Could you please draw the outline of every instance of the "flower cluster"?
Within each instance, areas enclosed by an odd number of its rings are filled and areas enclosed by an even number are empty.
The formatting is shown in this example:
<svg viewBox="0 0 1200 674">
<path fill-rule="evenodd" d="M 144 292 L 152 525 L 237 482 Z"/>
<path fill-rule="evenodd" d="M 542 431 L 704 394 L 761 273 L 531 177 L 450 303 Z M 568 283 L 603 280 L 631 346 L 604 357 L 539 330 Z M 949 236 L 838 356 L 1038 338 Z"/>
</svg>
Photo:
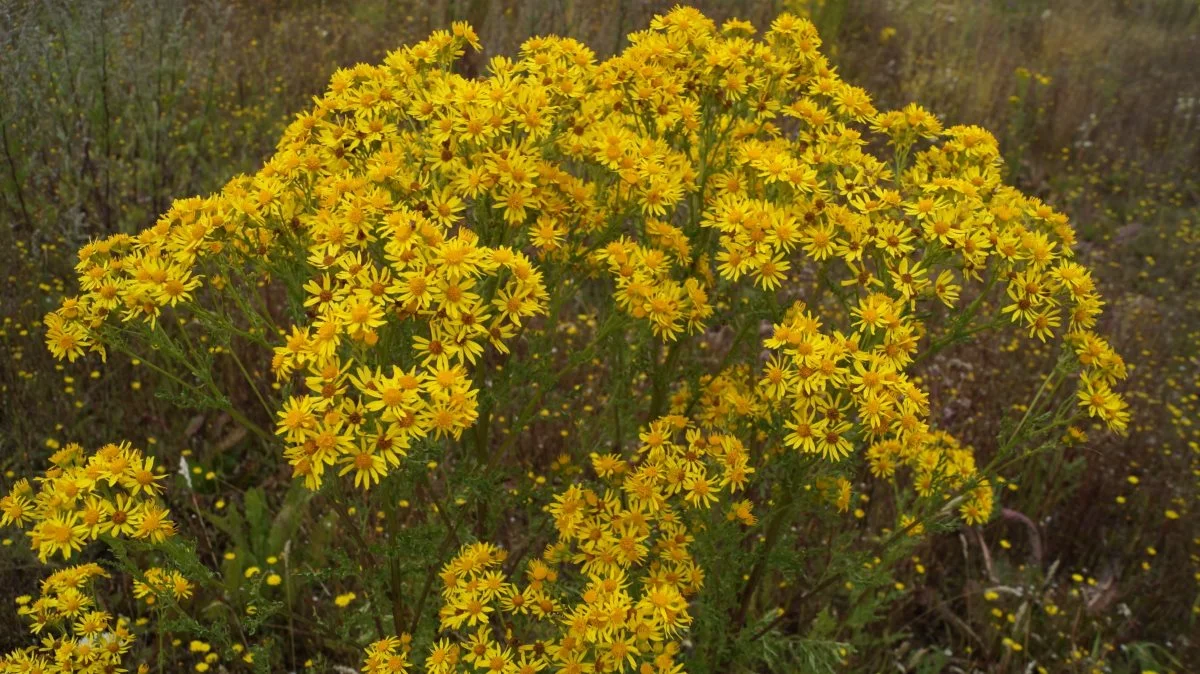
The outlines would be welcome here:
<svg viewBox="0 0 1200 674">
<path fill-rule="evenodd" d="M 315 490 L 330 465 L 365 489 L 396 465 L 412 437 L 458 435 L 476 421 L 475 393 L 468 371 L 489 343 L 501 351 L 528 318 L 542 312 L 547 294 L 541 275 L 525 254 L 506 245 L 485 246 L 480 237 L 503 243 L 536 210 L 558 222 L 568 217 L 582 184 L 543 159 L 544 146 L 551 146 L 539 117 L 550 102 L 536 66 L 548 52 L 565 61 L 558 45 L 538 50 L 520 67 L 500 59 L 494 62 L 495 77 L 484 85 L 450 73 L 445 66 L 476 40 L 468 27 L 456 25 L 455 30 L 392 54 L 385 65 L 340 71 L 312 114 L 301 115 L 287 130 L 277 153 L 257 175 L 235 178 L 218 196 L 177 201 L 156 226 L 135 237 L 119 235 L 87 245 L 79 252 L 80 295 L 46 317 L 48 345 L 57 356 L 74 360 L 87 348 L 103 351 L 103 323 L 115 311 L 125 320 L 155 321 L 167 307 L 188 306 L 201 284 L 200 269 L 247 262 L 271 267 L 300 257 L 305 324 L 293 326 L 273 354 L 272 369 L 280 380 L 300 374 L 308 394 L 290 396 L 279 412 L 279 429 L 296 476 Z M 475 230 L 461 227 L 468 204 L 470 198 L 481 221 Z M 392 358 L 396 343 L 404 345 L 406 357 Z M 220 289 L 227 279 L 214 272 L 212 284 Z"/>
<path fill-rule="evenodd" d="M 648 321 L 654 334 L 666 340 L 674 340 L 684 331 L 690 334 L 700 331 L 713 312 L 706 288 L 699 279 L 689 278 L 680 283 L 671 276 L 680 261 L 686 261 L 687 238 L 677 229 L 663 223 L 647 220 L 647 231 L 652 241 L 662 241 L 653 232 L 653 228 L 659 231 L 670 230 L 670 241 L 675 241 L 684 253 L 672 256 L 660 248 L 644 246 L 624 238 L 614 241 L 595 253 L 596 261 L 605 265 L 615 280 L 617 305 L 631 316 Z"/>
<path fill-rule="evenodd" d="M 168 510 L 158 500 L 162 476 L 155 471 L 154 460 L 127 444 L 107 444 L 88 456 L 79 444 L 70 443 L 51 456 L 52 467 L 37 479 L 37 492 L 27 480 L 18 481 L 7 496 L 0 500 L 0 525 L 30 526 L 31 545 L 43 562 L 56 553 L 67 559 L 89 542 L 103 535 L 129 537 L 160 543 L 175 532 Z"/>
<path fill-rule="evenodd" d="M 367 648 L 367 655 L 364 662 L 363 670 L 365 674 L 403 674 L 408 671 L 409 664 L 408 657 L 408 652 L 411 647 L 409 635 L 405 634 L 400 637 L 389 637 L 373 643 Z"/>
<path fill-rule="evenodd" d="M 692 622 L 688 601 L 703 587 L 704 575 L 688 548 L 693 539 L 686 524 L 691 513 L 708 511 L 723 492 L 735 493 L 744 488 L 753 470 L 748 464 L 749 453 L 736 436 L 704 432 L 678 415 L 656 420 L 640 434 L 640 446 L 636 456 L 593 455 L 595 476 L 618 489 L 599 492 L 573 485 L 557 495 L 547 509 L 557 531 L 557 540 L 538 558 L 526 564 L 524 584 L 518 584 L 505 573 L 506 551 L 484 542 L 467 545 L 442 569 L 443 607 L 440 613 L 442 632 L 466 636 L 464 642 L 444 638 L 433 646 L 424 667 L 432 674 L 474 670 L 531 673 L 551 667 L 558 671 L 678 671 L 679 639 Z M 370 667 L 388 650 L 386 640 L 369 648 L 369 671 L 397 671 Z M 495 635 L 493 617 L 501 614 L 510 627 L 506 635 Z M 751 517 L 746 505 L 743 520 Z"/>
<path fill-rule="evenodd" d="M 353 471 L 355 485 L 367 488 L 398 465 L 413 437 L 459 435 L 477 419 L 477 402 L 467 365 L 474 363 L 488 341 L 504 350 L 503 338 L 512 336 L 524 318 L 540 310 L 539 299 L 545 292 L 537 273 L 524 256 L 507 248 L 479 248 L 475 236 L 467 229 L 450 239 L 426 220 L 418 235 L 407 229 L 402 247 L 388 232 L 381 236 L 403 252 L 381 270 L 352 252 L 340 257 L 336 283 L 328 273 L 308 284 L 309 304 L 319 317 L 310 329 L 294 328 L 285 345 L 276 349 L 274 367 L 281 378 L 300 366 L 306 367 L 307 395 L 290 397 L 278 413 L 278 432 L 287 443 L 285 454 L 297 475 L 313 490 L 320 485 L 326 467 L 337 464 L 339 476 Z M 339 333 L 373 342 L 378 338 L 371 331 L 387 324 L 392 308 L 405 317 L 421 316 L 428 321 L 428 333 L 412 335 L 413 362 L 408 369 L 392 364 L 388 370 L 363 364 L 351 371 L 352 361 L 338 357 Z M 489 314 L 479 294 L 473 291 L 478 277 L 486 276 L 494 286 L 501 270 L 507 278 L 493 301 L 499 317 L 489 323 Z"/>
<path fill-rule="evenodd" d="M 918 440 L 887 439 L 874 443 L 867 449 L 866 456 L 873 476 L 883 479 L 893 479 L 898 468 L 902 466 L 911 469 L 913 488 L 919 497 L 928 498 L 939 496 L 946 498 L 961 491 L 966 491 L 959 512 L 967 524 L 981 524 L 990 519 L 994 506 L 994 496 L 989 480 L 978 473 L 973 449 L 961 446 L 957 439 L 943 431 L 927 432 Z"/>
<path fill-rule="evenodd" d="M 968 524 L 986 521 L 992 512 L 992 493 L 985 478 L 968 485 L 966 480 L 977 477 L 972 450 L 962 449 L 947 433 L 929 429 L 927 394 L 902 371 L 916 342 L 903 330 L 892 300 L 882 294 L 867 295 L 855 310 L 860 331 L 847 335 L 835 331 L 832 336 L 821 333 L 822 322 L 799 302 L 790 309 L 784 322 L 776 325 L 764 344 L 772 352 L 759 385 L 765 396 L 781 407 L 786 417 L 783 423 L 789 432 L 783 440 L 787 446 L 837 463 L 847 457 L 859 441 L 871 442 L 866 454 L 875 478 L 893 479 L 897 465 L 912 466 L 917 494 L 926 498 L 937 494 L 947 497 L 969 485 L 971 494 L 960 510 Z M 863 344 L 876 343 L 868 350 Z"/>
<path fill-rule="evenodd" d="M 133 595 L 149 607 L 158 603 L 160 598 L 167 597 L 174 601 L 184 600 L 191 597 L 196 587 L 180 572 L 176 570 L 169 570 L 158 567 L 151 567 L 145 570 L 143 578 L 133 580 Z"/>
<path fill-rule="evenodd" d="M 724 428 L 728 429 L 737 428 L 739 422 L 766 419 L 770 411 L 769 400 L 765 390 L 756 380 L 751 366 L 742 364 L 728 368 L 714 375 L 704 374 L 700 379 L 694 395 L 688 386 L 681 386 L 670 402 L 672 413 L 688 416 L 705 429 Z"/>
<path fill-rule="evenodd" d="M 108 573 L 98 565 L 90 563 L 61 569 L 42 581 L 40 598 L 33 600 L 27 596 L 18 598 L 18 614 L 30 622 L 30 632 L 44 637 L 40 645 L 15 650 L 0 657 L 0 672 L 16 674 L 34 672 L 57 673 L 61 672 L 96 673 L 123 671 L 123 658 L 134 644 L 127 619 L 117 618 L 98 608 L 92 586 L 96 579 L 109 577 Z"/>
</svg>

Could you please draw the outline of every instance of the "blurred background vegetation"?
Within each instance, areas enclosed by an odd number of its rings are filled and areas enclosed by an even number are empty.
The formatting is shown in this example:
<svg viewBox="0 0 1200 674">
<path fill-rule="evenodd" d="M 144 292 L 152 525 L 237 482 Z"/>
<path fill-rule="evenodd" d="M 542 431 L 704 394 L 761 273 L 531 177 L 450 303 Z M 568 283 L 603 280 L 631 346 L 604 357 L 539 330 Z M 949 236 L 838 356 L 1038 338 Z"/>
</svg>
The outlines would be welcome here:
<svg viewBox="0 0 1200 674">
<path fill-rule="evenodd" d="M 704 1 L 693 3 L 714 19 L 744 18 L 763 28 L 783 9 L 807 15 L 819 26 L 829 55 L 847 81 L 868 88 L 880 110 L 918 101 L 950 124 L 981 124 L 999 137 L 1013 183 L 1068 212 L 1079 234 L 1078 252 L 1109 301 L 1105 330 L 1132 366 L 1128 389 L 1136 420 L 1128 439 L 1071 434 L 1072 450 L 1012 468 L 997 520 L 979 530 L 932 536 L 896 579 L 905 599 L 866 629 L 888 656 L 859 658 L 861 671 L 880 671 L 886 662 L 916 671 L 940 671 L 946 647 L 996 671 L 1021 671 L 1031 657 L 1011 645 L 1030 641 L 1087 671 L 1183 671 L 1199 660 L 1200 494 L 1200 191 L 1200 5 L 1194 0 L 866 0 Z M 287 119 L 305 108 L 336 68 L 381 60 L 387 51 L 461 18 L 473 23 L 486 50 L 461 66 L 469 73 L 493 55 L 514 53 L 528 36 L 553 32 L 579 38 L 603 57 L 621 48 L 625 35 L 676 3 L 656 0 L 429 0 L 7 0 L 0 5 L 0 260 L 7 281 L 0 288 L 0 401 L 0 489 L 44 462 L 49 450 L 71 439 L 93 444 L 129 437 L 173 457 L 202 445 L 209 463 L 240 440 L 219 418 L 199 425 L 165 403 L 147 404 L 154 377 L 134 362 L 56 364 L 41 345 L 41 316 L 72 290 L 73 251 L 89 238 L 145 228 L 176 198 L 213 191 L 270 155 Z M 996 337 L 930 362 L 925 369 L 944 425 L 986 454 L 1005 412 L 1029 394 L 1052 354 L 1021 350 Z M 41 572 L 0 550 L 0 606 Z M 11 644 L 13 612 L 0 609 L 0 651 Z"/>
</svg>

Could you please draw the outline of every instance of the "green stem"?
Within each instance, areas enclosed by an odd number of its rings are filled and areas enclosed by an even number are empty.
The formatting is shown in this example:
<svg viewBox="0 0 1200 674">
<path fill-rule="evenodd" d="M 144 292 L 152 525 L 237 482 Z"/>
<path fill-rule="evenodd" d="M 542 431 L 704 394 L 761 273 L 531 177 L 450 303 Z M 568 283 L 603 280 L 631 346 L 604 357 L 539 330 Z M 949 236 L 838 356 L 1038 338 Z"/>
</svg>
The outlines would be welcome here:
<svg viewBox="0 0 1200 674">
<path fill-rule="evenodd" d="M 947 333 L 941 338 L 932 342 L 927 350 L 917 355 L 913 360 L 914 365 L 935 355 L 948 346 L 969 335 L 992 326 L 989 323 L 969 329 L 968 327 L 978 311 L 983 301 L 992 289 L 999 277 L 997 270 L 992 270 L 981 292 L 953 323 Z"/>
<path fill-rule="evenodd" d="M 738 631 L 744 625 L 751 601 L 755 592 L 765 576 L 766 567 L 773 549 L 779 542 L 784 526 L 791 512 L 794 501 L 794 490 L 788 489 L 785 484 L 783 500 L 773 514 L 767 525 L 765 539 L 758 558 L 740 595 L 739 607 L 733 621 L 733 628 Z"/>
<path fill-rule="evenodd" d="M 671 344 L 662 365 L 653 368 L 652 383 L 652 396 L 648 421 L 653 421 L 662 416 L 666 402 L 666 394 L 669 389 L 670 379 L 682 353 L 685 339 L 679 338 Z"/>
<path fill-rule="evenodd" d="M 520 431 L 536 412 L 546 392 L 565 376 L 593 357 L 598 345 L 613 332 L 624 327 L 627 321 L 624 314 L 614 311 L 596 333 L 591 342 L 580 351 L 571 357 L 565 365 L 554 373 L 549 382 L 539 387 L 534 395 L 521 410 L 514 420 L 513 428 L 515 429 L 497 452 L 492 453 L 487 462 L 487 470 L 493 469 L 499 462 L 515 445 L 520 435 Z"/>
<path fill-rule="evenodd" d="M 249 419 L 239 411 L 227 400 L 210 380 L 205 381 L 212 396 L 210 404 L 226 412 L 240 425 L 253 432 L 262 439 L 268 441 L 274 437 Z M 184 381 L 179 377 L 149 360 L 137 354 L 118 343 L 113 343 L 112 347 L 119 352 L 144 364 L 152 370 L 194 393 L 200 398 L 209 397 L 202 388 Z"/>
<path fill-rule="evenodd" d="M 249 386 L 262 406 L 267 415 L 268 419 L 274 417 L 274 411 L 268 404 L 265 398 L 258 387 L 255 383 L 231 344 L 229 348 L 229 353 Z"/>
<path fill-rule="evenodd" d="M 725 370 L 731 360 L 736 353 L 743 339 L 751 333 L 752 329 L 758 326 L 759 316 L 756 314 L 752 314 L 746 317 L 731 343 L 729 348 L 724 355 L 715 370 L 718 375 Z M 682 416 L 688 417 L 699 402 L 699 391 L 694 391 L 691 399 Z"/>
<path fill-rule="evenodd" d="M 404 614 L 402 571 L 400 561 L 397 556 L 392 556 L 389 562 L 390 572 L 390 588 L 392 596 L 393 629 L 396 635 L 403 633 Z"/>
<path fill-rule="evenodd" d="M 1054 379 L 1060 368 L 1056 367 L 1055 370 L 1045 377 L 1043 381 L 1019 422 L 1014 428 L 1009 437 L 1001 447 L 1005 449 L 1010 448 L 1011 444 L 1018 438 L 1019 434 L 1037 406 L 1050 383 Z M 1054 387 L 1057 389 L 1057 382 Z"/>
</svg>

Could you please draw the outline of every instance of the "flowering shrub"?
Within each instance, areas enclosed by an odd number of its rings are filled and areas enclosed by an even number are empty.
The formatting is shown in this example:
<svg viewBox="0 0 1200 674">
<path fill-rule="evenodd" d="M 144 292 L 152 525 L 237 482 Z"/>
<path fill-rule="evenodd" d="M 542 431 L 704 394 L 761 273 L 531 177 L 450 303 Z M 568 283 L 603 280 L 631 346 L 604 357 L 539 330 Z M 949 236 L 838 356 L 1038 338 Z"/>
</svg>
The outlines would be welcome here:
<svg viewBox="0 0 1200 674">
<path fill-rule="evenodd" d="M 333 77 L 329 91 L 287 127 L 276 153 L 255 176 L 236 176 L 218 195 L 177 201 L 149 230 L 95 241 L 79 250 L 79 293 L 45 318 L 47 347 L 62 360 L 118 352 L 154 367 L 181 406 L 224 411 L 287 465 L 296 484 L 269 524 L 261 496 L 246 490 L 242 505 L 254 542 L 233 517 L 199 513 L 182 543 L 159 503 L 152 459 L 112 444 L 85 461 L 75 445 L 55 456 L 36 496 L 22 483 L 3 502 L 4 524 L 28 525 L 39 557 L 76 555 L 88 540 L 105 538 L 132 573 L 146 565 L 134 593 L 171 599 L 150 603 L 162 632 L 200 634 L 221 647 L 194 664 L 270 669 L 316 657 L 346 660 L 345 647 L 365 648 L 367 672 L 452 672 L 723 671 L 762 659 L 759 643 L 795 631 L 814 635 L 808 662 L 845 662 L 854 646 L 834 639 L 860 627 L 889 601 L 887 573 L 926 531 L 987 522 L 997 509 L 993 481 L 1014 457 L 1054 450 L 1064 428 L 1087 418 L 1124 433 L 1130 416 L 1115 387 L 1126 376 L 1124 362 L 1094 329 L 1103 304 L 1087 269 L 1073 260 L 1074 233 L 1064 215 L 1006 185 L 995 138 L 978 127 L 947 127 L 917 104 L 883 113 L 828 65 L 811 22 L 782 14 L 760 40 L 744 21 L 717 26 L 694 10 L 676 9 L 630 37 L 626 51 L 602 62 L 576 40 L 550 37 L 526 41 L 518 59 L 493 57 L 480 79 L 463 77 L 453 67 L 478 38 L 465 23 Z M 979 455 L 939 425 L 919 365 L 947 348 L 1011 325 L 1025 340 L 1058 345 L 1061 356 L 1019 419 Z M 336 527 L 349 537 L 300 550 L 294 522 L 314 493 L 332 517 L 308 523 L 310 534 Z M 317 639 L 330 604 L 349 611 L 359 594 L 333 592 L 330 585 L 361 590 L 365 605 L 330 644 Z M 853 506 L 886 502 L 868 537 L 839 536 Z M 799 618 L 795 611 L 832 588 L 844 588 L 843 608 Z M 2 661 L 13 672 L 35 656 L 65 672 L 76 660 L 25 650 Z M 543 476 L 550 429 L 566 438 L 553 485 Z M 423 609 L 438 578 L 443 601 L 435 622 Z M 551 400 L 587 423 L 549 422 Z M 282 569 L 232 568 L 239 554 Z M 187 660 L 157 645 L 158 663 Z"/>
</svg>

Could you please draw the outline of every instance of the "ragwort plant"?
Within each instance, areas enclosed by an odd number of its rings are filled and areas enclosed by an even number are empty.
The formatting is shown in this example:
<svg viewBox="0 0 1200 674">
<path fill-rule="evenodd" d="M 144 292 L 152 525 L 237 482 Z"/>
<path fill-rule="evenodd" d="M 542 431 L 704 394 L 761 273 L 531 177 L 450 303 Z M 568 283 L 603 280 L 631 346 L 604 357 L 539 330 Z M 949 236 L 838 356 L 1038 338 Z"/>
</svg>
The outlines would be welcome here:
<svg viewBox="0 0 1200 674">
<path fill-rule="evenodd" d="M 253 176 L 237 176 L 217 195 L 178 200 L 151 229 L 90 242 L 78 252 L 79 294 L 45 317 L 47 347 L 61 360 L 120 353 L 158 371 L 165 396 L 186 408 L 222 410 L 254 435 L 253 449 L 288 469 L 295 485 L 273 516 L 262 490 L 249 490 L 226 515 L 204 511 L 186 465 L 166 503 L 196 516 L 174 520 L 156 500 L 132 504 L 109 492 L 154 460 L 110 444 L 84 464 L 76 451 L 1 501 L 6 522 L 27 527 L 38 555 L 69 557 L 94 537 L 106 540 L 110 565 L 136 579 L 138 622 L 104 616 L 63 625 L 49 640 L 5 656 L 6 671 L 98 671 L 117 666 L 270 669 L 341 666 L 360 657 L 365 672 L 646 672 L 835 669 L 875 645 L 865 630 L 905 588 L 891 576 L 925 533 L 987 522 L 997 509 L 992 480 L 1016 459 L 1055 448 L 1065 426 L 1089 419 L 1122 433 L 1129 414 L 1114 386 L 1126 375 L 1123 361 L 1093 329 L 1103 306 L 1087 269 L 1073 260 L 1074 233 L 1063 214 L 1003 184 L 996 139 L 978 127 L 949 127 L 917 105 L 880 113 L 865 91 L 841 81 L 823 56 L 813 24 L 784 13 L 759 40 L 745 21 L 716 25 L 694 10 L 678 8 L 629 37 L 629 48 L 604 62 L 574 39 L 529 39 L 516 59 L 495 56 L 476 80 L 455 73 L 455 64 L 479 43 L 466 23 L 333 76 L 329 90 L 288 126 L 272 158 Z M 1009 329 L 1062 354 L 1021 416 L 980 455 L 937 425 L 919 369 L 923 361 L 984 331 Z M 119 639 L 115 655 L 98 655 L 94 634 Z M 83 619 L 52 597 L 40 601 L 72 619 Z M 554 422 L 551 406 L 586 420 Z M 240 383 L 219 375 L 226 362 L 244 377 Z M 125 511 L 132 540 L 113 521 Z M 141 533 L 152 516 L 161 535 Z"/>
</svg>

